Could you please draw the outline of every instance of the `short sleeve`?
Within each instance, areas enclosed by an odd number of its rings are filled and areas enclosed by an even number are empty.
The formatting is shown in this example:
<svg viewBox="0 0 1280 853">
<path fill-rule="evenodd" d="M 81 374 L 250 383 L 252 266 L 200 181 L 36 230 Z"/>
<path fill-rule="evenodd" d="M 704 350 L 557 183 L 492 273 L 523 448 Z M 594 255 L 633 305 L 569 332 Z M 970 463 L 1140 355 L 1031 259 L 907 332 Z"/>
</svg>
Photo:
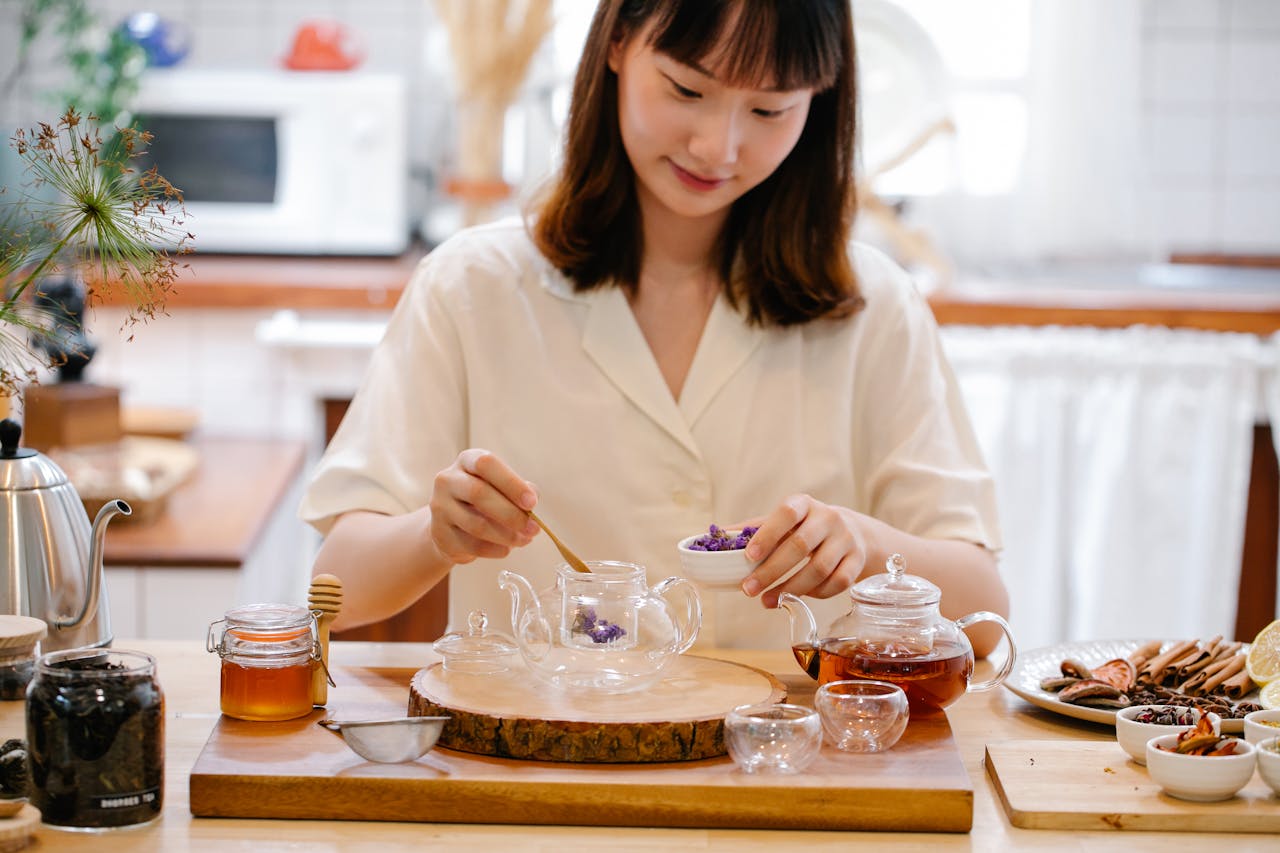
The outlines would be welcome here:
<svg viewBox="0 0 1280 853">
<path fill-rule="evenodd" d="M 465 444 L 466 393 L 464 359 L 444 295 L 447 285 L 466 280 L 466 265 L 456 252 L 440 247 L 423 259 L 415 270 L 372 356 L 365 376 L 341 424 L 319 462 L 303 496 L 299 516 L 325 534 L 339 515 L 357 509 L 396 515 L 414 510 L 428 503 L 434 475 L 453 461 Z"/>
<path fill-rule="evenodd" d="M 869 303 L 860 322 L 868 324 L 859 353 L 856 410 L 862 413 L 857 422 L 854 456 L 865 475 L 861 484 L 870 514 L 904 531 L 927 538 L 962 539 L 999 551 L 1001 545 L 994 483 L 982 455 L 959 386 L 943 350 L 933 313 L 906 273 L 881 254 L 862 248 L 857 255 L 857 266 Z"/>
</svg>

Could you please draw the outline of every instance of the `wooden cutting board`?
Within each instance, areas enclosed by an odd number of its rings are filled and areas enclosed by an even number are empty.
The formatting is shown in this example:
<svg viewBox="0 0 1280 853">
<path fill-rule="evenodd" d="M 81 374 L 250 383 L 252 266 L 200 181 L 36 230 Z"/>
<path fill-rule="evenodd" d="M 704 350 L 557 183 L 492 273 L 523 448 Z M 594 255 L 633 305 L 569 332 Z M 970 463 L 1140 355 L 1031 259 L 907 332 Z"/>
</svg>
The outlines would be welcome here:
<svg viewBox="0 0 1280 853">
<path fill-rule="evenodd" d="M 667 665 L 662 681 L 646 690 L 614 695 L 585 694 L 548 689 L 517 658 L 511 670 L 498 676 L 459 673 L 435 664 L 415 674 L 410 686 L 409 713 L 415 716 L 450 716 L 439 741 L 441 745 L 467 752 L 511 758 L 581 762 L 634 763 L 693 760 L 726 755 L 722 720 L 732 708 L 747 704 L 774 704 L 787 700 L 784 684 L 766 672 L 740 664 L 693 655 L 680 655 Z"/>
<path fill-rule="evenodd" d="M 1145 768 L 1133 762 L 1117 743 L 1021 740 L 988 744 L 985 765 L 1012 824 L 1020 828 L 1065 830 L 1115 830 L 1271 833 L 1280 832 L 1280 801 L 1257 774 L 1236 797 L 1222 802 L 1196 803 L 1169 797 L 1151 778 Z"/>
<path fill-rule="evenodd" d="M 279 723 L 259 723 L 220 718 L 189 776 L 191 813 L 203 817 L 330 819 L 530 824 L 871 830 L 967 832 L 972 826 L 973 789 L 944 714 L 916 718 L 893 750 L 875 755 L 845 754 L 826 744 L 816 762 L 800 775 L 745 775 L 726 757 L 674 763 L 626 764 L 574 764 L 481 756 L 438 747 L 416 762 L 392 765 L 368 763 L 350 751 L 340 737 L 315 724 L 326 715 L 320 709 L 305 718 Z M 330 691 L 329 716 L 340 719 L 404 716 L 415 669 L 343 668 L 334 672 L 338 687 Z M 799 675 L 792 697 L 811 692 L 810 682 Z"/>
</svg>

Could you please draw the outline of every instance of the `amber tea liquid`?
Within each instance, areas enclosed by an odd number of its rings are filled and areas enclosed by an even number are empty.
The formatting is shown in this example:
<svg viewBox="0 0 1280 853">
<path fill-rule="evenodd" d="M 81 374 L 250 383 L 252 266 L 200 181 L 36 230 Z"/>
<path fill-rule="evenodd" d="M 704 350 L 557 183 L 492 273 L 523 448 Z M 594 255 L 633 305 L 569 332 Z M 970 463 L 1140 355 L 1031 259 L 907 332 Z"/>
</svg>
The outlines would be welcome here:
<svg viewBox="0 0 1280 853">
<path fill-rule="evenodd" d="M 870 679 L 891 682 L 902 688 L 906 694 L 912 713 L 931 713 L 946 707 L 965 693 L 974 667 L 972 654 L 969 650 L 956 643 L 937 643 L 930 652 L 920 654 L 870 647 L 864 644 L 836 639 L 824 642 L 819 649 L 818 680 L 820 684 L 849 679 Z"/>
</svg>

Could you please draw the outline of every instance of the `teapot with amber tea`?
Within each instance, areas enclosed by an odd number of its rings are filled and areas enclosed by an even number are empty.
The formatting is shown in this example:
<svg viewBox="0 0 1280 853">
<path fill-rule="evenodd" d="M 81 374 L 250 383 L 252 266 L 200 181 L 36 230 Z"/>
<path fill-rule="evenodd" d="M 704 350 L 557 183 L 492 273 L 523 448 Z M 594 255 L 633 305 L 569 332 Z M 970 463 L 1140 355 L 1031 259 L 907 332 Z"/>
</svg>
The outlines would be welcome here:
<svg viewBox="0 0 1280 853">
<path fill-rule="evenodd" d="M 819 638 L 813 614 L 800 598 L 784 592 L 778 602 L 791 619 L 793 651 L 799 664 L 821 684 L 848 679 L 884 680 L 898 685 L 906 692 L 912 713 L 929 713 L 947 707 L 967 691 L 987 690 L 1000 684 L 1013 668 L 1016 652 L 1010 625 L 997 614 L 980 610 L 952 622 L 939 612 L 940 589 L 925 579 L 905 573 L 905 559 L 896 553 L 886 562 L 887 574 L 877 574 L 851 587 L 852 609 L 834 622 L 824 638 Z M 1002 628 L 1009 645 L 1008 657 L 992 679 L 971 683 L 975 656 L 963 629 L 982 622 L 994 622 Z"/>
</svg>

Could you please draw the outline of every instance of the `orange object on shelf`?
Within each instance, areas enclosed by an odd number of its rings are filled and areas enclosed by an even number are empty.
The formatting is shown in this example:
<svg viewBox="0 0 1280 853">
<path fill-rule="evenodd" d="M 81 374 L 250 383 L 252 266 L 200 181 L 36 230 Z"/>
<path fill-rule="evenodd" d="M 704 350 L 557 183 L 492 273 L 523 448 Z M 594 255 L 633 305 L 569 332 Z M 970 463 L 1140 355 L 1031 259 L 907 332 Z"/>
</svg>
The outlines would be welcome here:
<svg viewBox="0 0 1280 853">
<path fill-rule="evenodd" d="M 342 71 L 353 69 L 363 61 L 364 56 L 350 30 L 338 22 L 326 20 L 318 20 L 302 23 L 295 33 L 291 51 L 283 60 L 285 67 L 296 70 Z"/>
</svg>

